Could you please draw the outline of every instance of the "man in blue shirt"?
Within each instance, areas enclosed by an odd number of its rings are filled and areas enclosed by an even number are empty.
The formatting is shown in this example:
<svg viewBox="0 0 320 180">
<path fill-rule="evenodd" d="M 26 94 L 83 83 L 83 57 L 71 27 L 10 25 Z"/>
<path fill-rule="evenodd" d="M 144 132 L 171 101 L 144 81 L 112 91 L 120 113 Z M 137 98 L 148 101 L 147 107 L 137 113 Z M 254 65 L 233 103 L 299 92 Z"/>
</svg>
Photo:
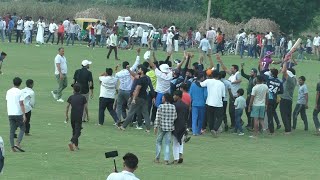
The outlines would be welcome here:
<svg viewBox="0 0 320 180">
<path fill-rule="evenodd" d="M 13 32 L 15 23 L 13 19 L 11 17 L 10 20 L 8 24 L 8 28 L 7 32 L 8 34 L 8 40 L 11 44 L 11 40 L 12 32 Z"/>
</svg>

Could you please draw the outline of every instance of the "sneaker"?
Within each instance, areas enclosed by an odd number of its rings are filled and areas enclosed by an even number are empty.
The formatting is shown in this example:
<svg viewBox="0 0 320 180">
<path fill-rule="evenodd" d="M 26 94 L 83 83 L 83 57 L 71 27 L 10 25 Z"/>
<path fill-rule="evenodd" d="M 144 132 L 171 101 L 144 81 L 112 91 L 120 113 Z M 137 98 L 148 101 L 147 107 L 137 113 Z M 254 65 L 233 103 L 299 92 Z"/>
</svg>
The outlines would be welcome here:
<svg viewBox="0 0 320 180">
<path fill-rule="evenodd" d="M 60 98 L 60 99 L 57 100 L 57 102 L 62 102 L 63 104 L 64 100 Z"/>
<path fill-rule="evenodd" d="M 242 136 L 245 134 L 242 132 L 241 132 L 237 135 Z"/>
<path fill-rule="evenodd" d="M 117 123 L 112 124 L 115 126 L 116 126 L 119 124 Z"/>
<path fill-rule="evenodd" d="M 56 94 L 52 91 L 51 92 L 51 93 L 53 97 L 53 98 L 57 100 L 58 99 Z"/>
<path fill-rule="evenodd" d="M 136 126 L 136 128 L 134 129 L 140 130 L 144 129 L 140 126 Z"/>
</svg>

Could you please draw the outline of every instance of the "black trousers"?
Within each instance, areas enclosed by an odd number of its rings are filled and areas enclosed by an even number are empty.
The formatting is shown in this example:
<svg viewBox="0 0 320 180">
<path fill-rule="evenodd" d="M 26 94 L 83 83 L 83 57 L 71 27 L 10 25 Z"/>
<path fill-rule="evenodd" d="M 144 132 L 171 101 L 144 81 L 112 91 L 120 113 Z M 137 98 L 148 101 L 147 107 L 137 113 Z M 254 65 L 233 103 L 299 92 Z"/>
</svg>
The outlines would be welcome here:
<svg viewBox="0 0 320 180">
<path fill-rule="evenodd" d="M 22 30 L 17 30 L 16 44 L 17 42 L 18 44 L 18 40 L 21 44 L 22 40 Z"/>
<path fill-rule="evenodd" d="M 228 102 L 227 101 L 223 101 L 223 121 L 225 125 L 226 128 L 228 126 L 227 121 L 227 106 Z"/>
<path fill-rule="evenodd" d="M 212 130 L 217 131 L 221 125 L 223 117 L 223 107 L 215 107 L 206 105 L 206 117 L 208 124 L 209 122 L 209 127 L 210 131 Z"/>
<path fill-rule="evenodd" d="M 274 133 L 274 121 L 273 121 L 276 109 L 277 106 L 275 101 L 269 101 L 268 104 L 267 112 L 268 120 L 268 128 L 270 132 L 270 133 Z"/>
<path fill-rule="evenodd" d="M 63 44 L 64 34 L 62 33 L 58 33 L 58 37 L 57 46 L 61 40 L 61 42 L 62 46 Z"/>
<path fill-rule="evenodd" d="M 229 114 L 231 122 L 231 127 L 234 127 L 235 125 L 235 112 L 234 99 L 230 97 L 229 102 Z"/>
<path fill-rule="evenodd" d="M 111 46 L 109 47 L 109 51 L 107 55 L 108 60 L 112 51 L 113 49 L 115 53 L 115 59 L 118 59 L 117 52 L 117 47 L 115 46 Z"/>
<path fill-rule="evenodd" d="M 247 117 L 247 121 L 248 121 L 247 127 L 252 127 L 253 129 L 253 122 L 252 124 L 253 120 L 251 116 L 251 114 L 252 113 L 248 112 L 248 109 L 250 101 L 251 96 L 249 95 L 248 94 L 246 101 L 246 105 L 245 112 Z"/>
<path fill-rule="evenodd" d="M 71 120 L 72 131 L 72 135 L 73 135 L 71 139 L 71 141 L 74 145 L 75 143 L 75 146 L 78 146 L 79 142 L 79 140 L 78 140 L 81 134 L 82 124 L 82 119 L 78 119 L 80 120 Z"/>
<path fill-rule="evenodd" d="M 105 111 L 106 107 L 112 117 L 115 123 L 117 123 L 119 120 L 117 115 L 114 109 L 113 110 L 114 99 L 109 98 L 105 98 L 101 97 L 99 99 L 99 124 L 103 125 L 104 124 L 105 116 Z"/>
<path fill-rule="evenodd" d="M 29 111 L 29 112 L 25 114 L 26 118 L 25 126 L 26 128 L 25 132 L 27 135 L 30 131 L 30 127 L 31 127 L 30 123 L 31 117 L 31 111 Z"/>
<path fill-rule="evenodd" d="M 280 105 L 280 110 L 283 123 L 285 128 L 285 132 L 291 132 L 292 116 L 292 100 L 282 99 L 281 98 Z"/>
</svg>

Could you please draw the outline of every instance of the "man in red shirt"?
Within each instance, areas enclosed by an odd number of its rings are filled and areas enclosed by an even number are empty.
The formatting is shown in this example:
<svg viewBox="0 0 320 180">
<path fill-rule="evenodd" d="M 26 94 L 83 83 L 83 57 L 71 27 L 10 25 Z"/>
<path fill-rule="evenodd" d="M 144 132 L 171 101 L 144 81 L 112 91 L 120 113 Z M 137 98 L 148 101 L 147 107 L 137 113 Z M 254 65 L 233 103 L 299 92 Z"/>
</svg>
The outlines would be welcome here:
<svg viewBox="0 0 320 180">
<path fill-rule="evenodd" d="M 58 37 L 57 46 L 59 43 L 61 39 L 61 43 L 63 46 L 64 32 L 65 31 L 64 28 L 63 23 L 61 20 L 58 27 Z"/>
</svg>

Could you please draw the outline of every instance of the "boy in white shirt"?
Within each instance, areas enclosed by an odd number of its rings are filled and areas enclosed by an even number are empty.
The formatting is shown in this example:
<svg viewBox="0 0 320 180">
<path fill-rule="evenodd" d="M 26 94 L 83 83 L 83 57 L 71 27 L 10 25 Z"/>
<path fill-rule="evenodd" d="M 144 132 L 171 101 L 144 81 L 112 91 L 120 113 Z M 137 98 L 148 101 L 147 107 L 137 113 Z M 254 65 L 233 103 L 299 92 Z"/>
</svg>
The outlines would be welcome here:
<svg viewBox="0 0 320 180">
<path fill-rule="evenodd" d="M 25 124 L 26 128 L 25 133 L 26 136 L 30 136 L 30 128 L 31 112 L 35 105 L 35 94 L 33 90 L 34 82 L 32 79 L 28 79 L 26 82 L 26 86 L 23 90 L 22 88 L 22 95 L 24 99 L 24 103 L 26 114 L 25 112 L 26 120 Z"/>
<path fill-rule="evenodd" d="M 243 113 L 243 109 L 247 108 L 246 107 L 246 99 L 243 97 L 244 91 L 241 87 L 237 92 L 238 96 L 235 100 L 235 104 L 234 102 L 235 108 L 235 124 L 236 122 L 234 133 L 238 133 L 237 132 L 239 129 L 239 134 L 237 135 L 241 136 L 244 135 L 241 123 L 241 117 Z"/>
</svg>

